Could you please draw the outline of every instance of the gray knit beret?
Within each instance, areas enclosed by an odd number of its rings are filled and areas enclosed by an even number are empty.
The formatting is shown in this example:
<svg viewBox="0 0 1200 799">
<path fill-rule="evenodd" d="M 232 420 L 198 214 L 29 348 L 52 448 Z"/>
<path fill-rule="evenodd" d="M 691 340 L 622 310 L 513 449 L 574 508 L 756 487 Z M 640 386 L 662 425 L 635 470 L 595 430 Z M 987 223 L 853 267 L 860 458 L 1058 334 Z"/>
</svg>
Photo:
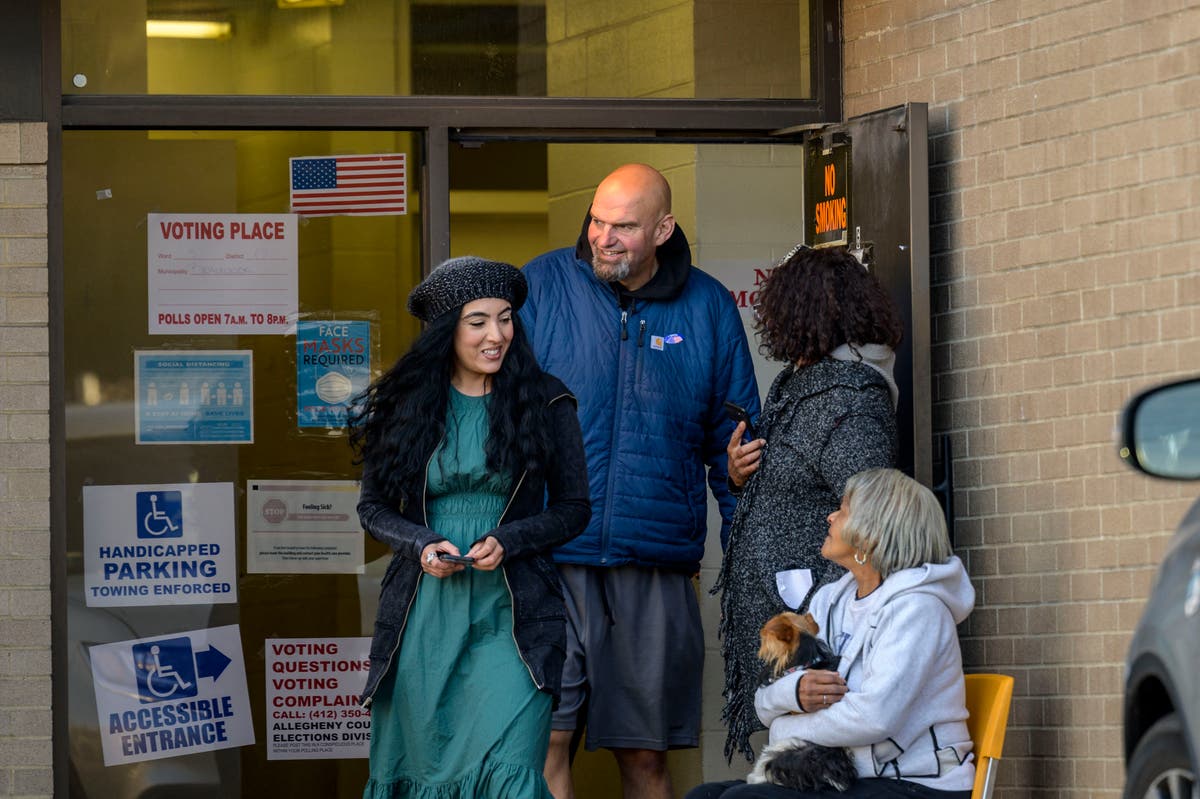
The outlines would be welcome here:
<svg viewBox="0 0 1200 799">
<path fill-rule="evenodd" d="M 423 321 L 430 322 L 449 311 L 481 298 L 497 298 L 510 301 L 515 312 L 524 303 L 528 290 L 526 279 L 519 269 L 510 264 L 473 256 L 462 256 L 443 261 L 408 295 L 407 306 L 409 312 Z"/>
</svg>

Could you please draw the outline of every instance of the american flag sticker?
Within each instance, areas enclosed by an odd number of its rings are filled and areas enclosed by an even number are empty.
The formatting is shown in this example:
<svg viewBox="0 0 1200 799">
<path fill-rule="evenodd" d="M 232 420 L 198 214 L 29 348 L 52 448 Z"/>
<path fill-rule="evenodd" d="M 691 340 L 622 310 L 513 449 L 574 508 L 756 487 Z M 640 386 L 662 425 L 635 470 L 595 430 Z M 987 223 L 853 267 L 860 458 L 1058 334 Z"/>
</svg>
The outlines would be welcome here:
<svg viewBox="0 0 1200 799">
<path fill-rule="evenodd" d="M 290 158 L 290 206 L 293 213 L 303 216 L 360 215 L 394 215 L 406 213 L 406 153 L 394 154 L 346 155 Z"/>
</svg>

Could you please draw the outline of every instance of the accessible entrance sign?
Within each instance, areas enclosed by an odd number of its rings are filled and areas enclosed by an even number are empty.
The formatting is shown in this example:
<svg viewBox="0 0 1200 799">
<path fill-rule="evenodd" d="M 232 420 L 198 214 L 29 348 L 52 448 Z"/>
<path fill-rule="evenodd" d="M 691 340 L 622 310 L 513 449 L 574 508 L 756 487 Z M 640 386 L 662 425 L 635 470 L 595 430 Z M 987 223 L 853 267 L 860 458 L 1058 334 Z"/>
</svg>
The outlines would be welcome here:
<svg viewBox="0 0 1200 799">
<path fill-rule="evenodd" d="M 231 625 L 156 637 L 97 645 L 89 648 L 104 762 L 108 766 L 172 757 L 252 744 L 254 740 L 239 627 Z"/>
</svg>

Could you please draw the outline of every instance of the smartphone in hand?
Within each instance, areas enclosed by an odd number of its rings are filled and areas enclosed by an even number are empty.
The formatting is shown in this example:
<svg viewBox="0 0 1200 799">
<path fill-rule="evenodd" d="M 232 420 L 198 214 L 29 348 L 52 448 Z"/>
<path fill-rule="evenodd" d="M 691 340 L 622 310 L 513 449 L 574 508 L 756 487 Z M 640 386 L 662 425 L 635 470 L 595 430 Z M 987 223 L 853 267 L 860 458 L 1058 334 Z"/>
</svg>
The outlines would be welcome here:
<svg viewBox="0 0 1200 799">
<path fill-rule="evenodd" d="M 745 432 L 745 436 L 752 440 L 758 437 L 751 421 L 750 416 L 746 410 L 740 406 L 730 401 L 725 401 L 724 406 L 727 414 L 735 423 L 740 422 L 744 422 L 746 426 Z"/>
<path fill-rule="evenodd" d="M 470 556 L 460 555 L 456 555 L 448 552 L 438 551 L 437 554 L 438 558 L 444 561 L 453 563 L 472 564 L 475 562 L 475 558 Z"/>
</svg>

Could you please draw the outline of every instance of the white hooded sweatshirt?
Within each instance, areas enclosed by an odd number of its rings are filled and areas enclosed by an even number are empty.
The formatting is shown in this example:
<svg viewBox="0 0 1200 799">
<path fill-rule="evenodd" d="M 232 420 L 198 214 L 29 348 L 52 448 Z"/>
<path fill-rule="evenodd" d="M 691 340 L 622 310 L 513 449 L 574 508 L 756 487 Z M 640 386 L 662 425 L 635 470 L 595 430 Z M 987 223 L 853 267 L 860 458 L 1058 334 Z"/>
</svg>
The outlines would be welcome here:
<svg viewBox="0 0 1200 799">
<path fill-rule="evenodd" d="M 850 604 L 855 602 L 857 585 L 851 573 L 817 591 L 809 608 L 820 627 L 820 634 L 841 656 L 838 671 L 846 681 L 849 692 L 829 707 L 802 712 L 797 702 L 797 685 L 804 672 L 796 671 L 756 691 L 755 704 L 759 719 L 768 727 L 771 745 L 793 737 L 824 745 L 850 747 L 860 778 L 899 778 L 946 791 L 971 790 L 974 780 L 972 745 L 966 724 L 965 692 L 961 656 L 956 627 L 972 611 L 976 595 L 960 559 L 953 556 L 943 564 L 929 564 L 893 573 L 868 597 L 858 601 L 871 607 L 855 624 L 850 638 L 844 641 L 841 628 Z"/>
</svg>

